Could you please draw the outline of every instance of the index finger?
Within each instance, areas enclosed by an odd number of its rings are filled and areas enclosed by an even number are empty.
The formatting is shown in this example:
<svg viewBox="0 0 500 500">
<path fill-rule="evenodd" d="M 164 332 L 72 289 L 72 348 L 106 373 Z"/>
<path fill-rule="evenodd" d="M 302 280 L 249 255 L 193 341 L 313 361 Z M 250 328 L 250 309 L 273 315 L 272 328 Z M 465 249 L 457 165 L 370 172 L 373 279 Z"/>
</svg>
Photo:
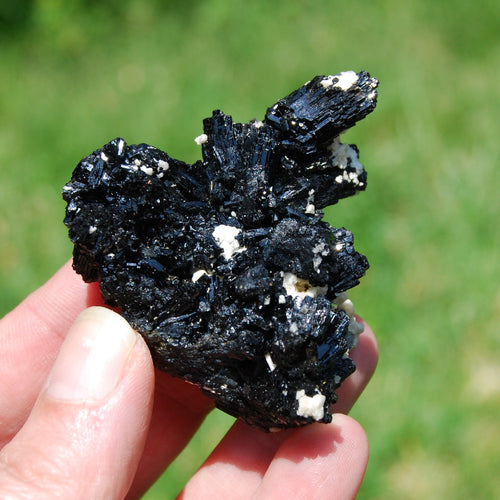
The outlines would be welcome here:
<svg viewBox="0 0 500 500">
<path fill-rule="evenodd" d="M 0 352 L 0 379 L 2 383 L 0 395 L 0 414 L 2 415 L 0 427 L 0 446 L 9 441 L 22 425 L 29 414 L 68 330 L 80 312 L 92 305 L 102 305 L 102 300 L 96 284 L 88 285 L 75 273 L 69 261 L 46 283 L 27 297 L 22 303 L 0 320 L 1 347 Z"/>
<path fill-rule="evenodd" d="M 69 261 L 46 283 L 30 295 L 16 308 L 0 320 L 0 377 L 2 381 L 0 393 L 0 449 L 13 438 L 27 419 L 67 333 L 79 314 L 88 307 L 95 305 L 104 305 L 97 283 L 87 284 L 75 273 Z M 214 404 L 201 393 L 200 389 L 178 379 L 157 371 L 156 375 L 154 408 L 144 454 L 132 490 L 142 493 L 185 446 Z"/>
</svg>

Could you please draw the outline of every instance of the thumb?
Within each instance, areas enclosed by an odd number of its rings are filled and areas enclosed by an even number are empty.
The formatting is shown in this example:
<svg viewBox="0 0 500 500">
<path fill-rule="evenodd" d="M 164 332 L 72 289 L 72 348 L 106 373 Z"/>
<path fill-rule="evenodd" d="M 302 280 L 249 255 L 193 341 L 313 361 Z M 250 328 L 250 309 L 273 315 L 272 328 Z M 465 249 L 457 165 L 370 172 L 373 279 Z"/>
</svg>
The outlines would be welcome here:
<svg viewBox="0 0 500 500">
<path fill-rule="evenodd" d="M 73 324 L 54 364 L 43 389 L 29 417 L 17 435 L 0 451 L 0 498 L 37 498 L 108 499 L 123 498 L 130 487 L 143 447 L 149 423 L 152 405 L 154 377 L 151 359 L 144 341 L 120 315 L 101 307 L 93 307 L 84 311 Z"/>
</svg>

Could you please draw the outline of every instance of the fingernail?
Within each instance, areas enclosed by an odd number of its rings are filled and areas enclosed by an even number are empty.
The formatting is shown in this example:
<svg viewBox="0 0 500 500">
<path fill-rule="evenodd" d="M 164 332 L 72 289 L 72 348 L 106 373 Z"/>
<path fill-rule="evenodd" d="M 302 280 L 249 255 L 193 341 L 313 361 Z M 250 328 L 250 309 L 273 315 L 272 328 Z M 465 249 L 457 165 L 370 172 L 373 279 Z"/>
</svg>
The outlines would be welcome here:
<svg viewBox="0 0 500 500">
<path fill-rule="evenodd" d="M 103 307 L 91 307 L 80 314 L 70 330 L 62 346 L 48 379 L 47 392 L 51 397 L 61 400 L 73 400 L 77 401 L 100 400 L 106 399 L 117 385 L 120 379 L 131 352 L 137 340 L 137 334 L 131 327 L 126 320 L 116 313 Z"/>
</svg>

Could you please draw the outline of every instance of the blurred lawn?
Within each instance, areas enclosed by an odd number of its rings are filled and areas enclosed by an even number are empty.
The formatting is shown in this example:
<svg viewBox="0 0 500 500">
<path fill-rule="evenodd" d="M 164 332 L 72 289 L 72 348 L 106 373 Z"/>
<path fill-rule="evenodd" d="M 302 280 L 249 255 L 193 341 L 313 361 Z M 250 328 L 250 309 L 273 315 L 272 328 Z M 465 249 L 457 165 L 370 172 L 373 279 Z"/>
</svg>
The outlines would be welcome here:
<svg viewBox="0 0 500 500">
<path fill-rule="evenodd" d="M 148 142 L 185 161 L 195 161 L 201 154 L 192 139 L 201 133 L 201 120 L 218 107 L 239 121 L 263 117 L 266 107 L 317 74 L 332 74 L 345 69 L 366 70 L 381 80 L 379 104 L 375 113 L 348 133 L 345 140 L 358 144 L 369 175 L 369 190 L 326 211 L 329 222 L 353 230 L 358 249 L 369 257 L 372 267 L 353 296 L 358 309 L 377 332 L 381 352 L 378 372 L 352 413 L 366 429 L 371 442 L 371 459 L 359 499 L 491 499 L 500 497 L 500 468 L 499 261 L 498 190 L 499 186 L 498 11 L 497 2 L 440 2 L 424 0 L 366 2 L 233 0 L 180 1 L 75 1 L 51 0 L 0 2 L 0 316 L 43 282 L 72 254 L 62 221 L 64 209 L 60 191 L 79 159 L 118 135 L 130 143 Z M 219 412 L 210 416 L 196 439 L 145 498 L 173 498 L 233 420 Z"/>
</svg>

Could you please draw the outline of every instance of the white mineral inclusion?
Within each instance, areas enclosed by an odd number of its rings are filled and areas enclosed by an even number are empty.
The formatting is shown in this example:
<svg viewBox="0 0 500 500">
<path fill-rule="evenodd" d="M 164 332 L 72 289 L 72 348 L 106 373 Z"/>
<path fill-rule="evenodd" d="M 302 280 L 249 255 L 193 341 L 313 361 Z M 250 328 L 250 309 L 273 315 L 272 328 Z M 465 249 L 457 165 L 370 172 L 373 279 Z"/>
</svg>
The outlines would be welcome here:
<svg viewBox="0 0 500 500">
<path fill-rule="evenodd" d="M 119 143 L 118 144 L 118 155 L 122 156 L 123 150 L 125 143 L 123 139 L 120 139 Z"/>
<path fill-rule="evenodd" d="M 197 282 L 203 275 L 211 276 L 211 273 L 210 273 L 203 269 L 198 269 L 200 270 L 195 271 L 192 276 L 192 282 Z"/>
<path fill-rule="evenodd" d="M 152 167 L 141 166 L 140 169 L 140 170 L 146 174 L 146 175 L 151 176 L 153 175 L 154 171 Z"/>
<path fill-rule="evenodd" d="M 349 323 L 348 332 L 353 336 L 355 340 L 354 339 L 353 348 L 356 345 L 359 338 L 359 336 L 364 330 L 364 326 L 363 324 L 356 321 L 355 317 L 351 318 Z"/>
<path fill-rule="evenodd" d="M 310 417 L 317 421 L 322 419 L 324 416 L 324 405 L 326 397 L 320 393 L 318 393 L 311 397 L 306 395 L 304 390 L 300 390 L 296 392 L 296 398 L 299 404 L 297 411 L 297 415 L 305 418 Z"/>
<path fill-rule="evenodd" d="M 276 366 L 271 357 L 270 353 L 266 353 L 265 355 L 265 359 L 268 365 L 271 372 L 275 370 Z"/>
<path fill-rule="evenodd" d="M 168 170 L 170 166 L 168 162 L 163 160 L 158 160 L 158 166 L 159 170 L 164 171 Z"/>
<path fill-rule="evenodd" d="M 223 254 L 226 260 L 230 260 L 234 254 L 245 251 L 247 247 L 242 247 L 239 242 L 236 238 L 241 231 L 242 230 L 234 226 L 222 225 L 222 224 L 215 227 L 212 234 L 218 246 L 223 250 Z"/>
<path fill-rule="evenodd" d="M 316 190 L 312 189 L 308 192 L 308 197 L 306 206 L 305 211 L 306 214 L 315 214 L 315 210 L 316 210 L 314 203 L 314 195 L 315 191 Z"/>
<path fill-rule="evenodd" d="M 364 170 L 363 166 L 360 162 L 356 150 L 348 144 L 341 143 L 339 137 L 336 137 L 328 148 L 331 154 L 331 157 L 335 164 L 337 166 L 344 171 L 348 166 L 356 170 L 356 174 L 361 174 Z"/>
<path fill-rule="evenodd" d="M 340 88 L 341 90 L 345 91 L 349 89 L 356 83 L 358 79 L 358 75 L 354 71 L 350 70 L 349 71 L 341 72 L 335 75 L 331 75 L 325 78 L 320 82 L 323 87 L 327 88 L 331 86 Z M 334 85 L 333 81 L 336 77 L 337 81 Z"/>
<path fill-rule="evenodd" d="M 314 298 L 320 295 L 325 295 L 328 289 L 328 284 L 322 287 L 318 286 L 314 286 L 307 280 L 300 278 L 292 272 L 282 272 L 283 281 L 283 285 L 288 295 L 294 298 L 298 297 L 302 300 L 307 296 Z"/>
<path fill-rule="evenodd" d="M 342 292 L 334 299 L 333 303 L 338 307 L 346 312 L 349 317 L 349 322 L 348 331 L 354 338 L 354 343 L 353 348 L 356 344 L 360 334 L 364 331 L 364 324 L 357 322 L 356 318 L 354 314 L 355 310 L 353 302 L 348 298 L 346 293 Z"/>
<path fill-rule="evenodd" d="M 345 91 L 352 87 L 356 83 L 358 79 L 358 75 L 353 71 L 345 71 L 347 72 L 342 72 L 334 76 L 338 77 L 338 82 L 334 84 L 335 87 L 339 87 L 344 91 Z"/>
<path fill-rule="evenodd" d="M 208 141 L 208 137 L 207 134 L 201 134 L 201 135 L 195 138 L 194 140 L 197 145 L 201 145 L 207 142 Z"/>
</svg>

